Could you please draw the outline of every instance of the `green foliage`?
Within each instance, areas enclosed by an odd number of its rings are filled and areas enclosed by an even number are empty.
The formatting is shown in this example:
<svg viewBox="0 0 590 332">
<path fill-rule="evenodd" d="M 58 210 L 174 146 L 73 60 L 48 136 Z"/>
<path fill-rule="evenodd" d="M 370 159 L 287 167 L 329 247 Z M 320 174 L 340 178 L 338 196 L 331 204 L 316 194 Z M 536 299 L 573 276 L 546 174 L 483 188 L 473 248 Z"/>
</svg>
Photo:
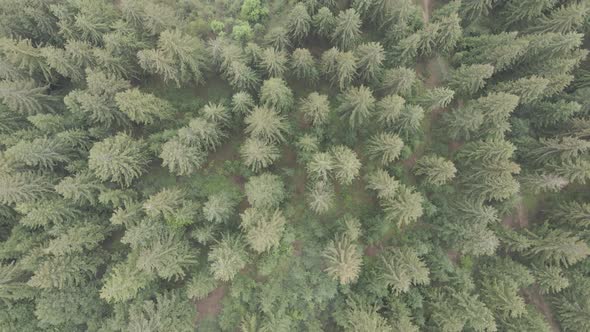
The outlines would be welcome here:
<svg viewBox="0 0 590 332">
<path fill-rule="evenodd" d="M 273 212 L 268 210 L 264 210 L 257 208 L 250 208 L 241 213 L 241 222 L 240 226 L 245 233 L 245 238 L 247 243 L 255 252 L 260 253 L 267 251 L 278 246 L 285 228 L 286 220 L 281 211 L 277 209 Z"/>
<path fill-rule="evenodd" d="M 264 82 L 260 90 L 260 102 L 266 106 L 270 108 L 279 112 L 284 112 L 289 110 L 293 104 L 293 94 L 291 90 L 283 79 L 277 78 L 272 78 Z"/>
<path fill-rule="evenodd" d="M 281 142 L 285 140 L 284 134 L 286 133 L 288 129 L 285 117 L 268 107 L 255 107 L 253 111 L 249 115 L 245 117 L 244 122 L 247 126 L 246 127 L 245 132 L 249 134 L 254 138 L 270 142 Z"/>
<path fill-rule="evenodd" d="M 189 248 L 188 243 L 171 234 L 160 236 L 140 252 L 137 262 L 137 268 L 143 271 L 147 274 L 155 274 L 159 277 L 166 280 L 177 280 L 185 278 L 185 270 L 192 264 L 196 263 L 196 253 L 194 249 Z"/>
<path fill-rule="evenodd" d="M 296 48 L 293 52 L 291 56 L 291 68 L 295 77 L 302 80 L 306 80 L 315 81 L 318 79 L 319 75 L 318 69 L 316 67 L 315 59 L 307 48 Z"/>
<path fill-rule="evenodd" d="M 340 184 L 345 185 L 350 185 L 356 177 L 357 178 L 360 172 L 361 163 L 358 158 L 357 153 L 345 146 L 340 145 L 332 148 L 330 152 L 334 161 L 334 171 L 335 177 Z"/>
<path fill-rule="evenodd" d="M 445 184 L 452 180 L 455 176 L 457 170 L 452 162 L 441 157 L 432 155 L 428 156 L 425 156 L 416 162 L 415 174 L 424 176 L 426 181 L 431 184 L 438 186 Z"/>
<path fill-rule="evenodd" d="M 240 154 L 245 164 L 255 172 L 257 172 L 272 165 L 280 156 L 278 148 L 273 144 L 257 138 L 248 138 L 240 148 Z"/>
<path fill-rule="evenodd" d="M 243 241 L 240 237 L 224 235 L 222 239 L 212 247 L 208 255 L 208 260 L 210 263 L 210 269 L 212 272 L 215 279 L 222 281 L 229 281 L 233 279 L 239 271 L 247 265 L 248 258 Z"/>
<path fill-rule="evenodd" d="M 426 285 L 430 283 L 429 275 L 429 271 L 425 264 L 420 259 L 415 250 L 408 248 L 393 248 L 381 256 L 380 279 L 390 287 L 395 294 L 408 292 L 411 286 L 422 285 Z"/>
<path fill-rule="evenodd" d="M 397 191 L 397 195 L 391 198 L 388 197 L 381 202 L 385 215 L 385 219 L 390 222 L 395 223 L 400 227 L 414 222 L 424 214 L 422 204 L 424 199 L 420 193 L 415 192 L 410 188 L 404 186 L 400 186 Z"/>
<path fill-rule="evenodd" d="M 454 90 L 463 94 L 474 94 L 483 88 L 486 84 L 486 80 L 490 78 L 494 71 L 494 66 L 487 64 L 483 65 L 462 66 L 450 77 L 449 86 Z"/>
<path fill-rule="evenodd" d="M 176 292 L 167 292 L 162 294 L 157 294 L 155 300 L 147 300 L 142 302 L 138 302 L 131 306 L 129 310 L 129 322 L 127 328 L 128 331 L 138 332 L 147 330 L 158 331 L 162 331 L 168 329 L 181 332 L 194 331 L 193 314 L 194 309 L 192 303 L 185 299 Z"/>
<path fill-rule="evenodd" d="M 386 165 L 391 163 L 395 161 L 399 156 L 404 145 L 403 141 L 397 135 L 383 132 L 373 136 L 368 142 L 367 151 L 370 156 L 375 159 L 381 159 L 382 165 Z"/>
<path fill-rule="evenodd" d="M 263 18 L 268 15 L 269 11 L 267 7 L 262 5 L 261 0 L 244 0 L 240 10 L 240 15 L 245 19 L 252 22 L 258 22 Z"/>
<path fill-rule="evenodd" d="M 245 191 L 249 204 L 255 208 L 264 209 L 275 208 L 284 200 L 286 195 L 284 185 L 280 177 L 277 176 L 270 173 L 264 173 L 260 175 L 251 177 L 245 185 Z"/>
<path fill-rule="evenodd" d="M 305 98 L 301 100 L 300 109 L 304 114 L 305 118 L 309 121 L 314 125 L 320 125 L 325 124 L 328 118 L 330 111 L 330 106 L 328 96 L 320 94 L 316 92 L 312 92 Z"/>
<path fill-rule="evenodd" d="M 362 22 L 359 15 L 354 9 L 351 8 L 340 12 L 336 20 L 334 30 L 331 37 L 333 41 L 339 45 L 342 49 L 346 50 L 350 49 L 357 44 L 361 32 L 360 29 Z"/>
<path fill-rule="evenodd" d="M 144 171 L 149 161 L 149 159 L 145 152 L 145 147 L 142 141 L 133 140 L 129 135 L 120 133 L 95 144 L 90 151 L 88 164 L 90 169 L 94 172 L 97 177 L 104 181 L 111 181 L 119 183 L 122 186 L 130 186 L 133 180 L 141 175 Z"/>
<path fill-rule="evenodd" d="M 346 236 L 338 236 L 335 240 L 331 240 L 322 253 L 323 258 L 326 260 L 327 266 L 325 270 L 333 279 L 338 280 L 340 284 L 345 285 L 356 281 L 360 272 L 362 262 L 362 258 L 360 254 L 360 249 L 357 244 Z"/>
<path fill-rule="evenodd" d="M 308 12 L 304 4 L 298 2 L 293 8 L 289 14 L 289 18 L 287 23 L 287 27 L 291 35 L 294 40 L 301 40 L 305 38 L 308 34 L 310 30 L 311 26 L 311 17 Z"/>
<path fill-rule="evenodd" d="M 128 116 L 131 121 L 142 124 L 152 124 L 157 120 L 162 120 L 170 117 L 171 107 L 167 102 L 152 95 L 139 91 L 139 89 L 131 89 L 124 92 L 120 92 L 115 95 L 115 101 L 121 112 Z"/>
<path fill-rule="evenodd" d="M 338 110 L 343 118 L 348 118 L 349 123 L 352 128 L 362 125 L 369 118 L 373 112 L 375 107 L 375 99 L 371 89 L 362 85 L 361 86 L 348 89 L 344 94 L 340 95 L 340 105 Z"/>
</svg>

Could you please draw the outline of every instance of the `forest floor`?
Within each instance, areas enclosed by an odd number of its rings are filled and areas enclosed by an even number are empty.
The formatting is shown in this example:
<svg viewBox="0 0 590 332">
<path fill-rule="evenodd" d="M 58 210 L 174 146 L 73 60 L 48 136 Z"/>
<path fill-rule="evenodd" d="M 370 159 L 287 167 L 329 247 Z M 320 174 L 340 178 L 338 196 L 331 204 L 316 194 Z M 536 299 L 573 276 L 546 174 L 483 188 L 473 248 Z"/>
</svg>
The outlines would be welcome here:
<svg viewBox="0 0 590 332">
<path fill-rule="evenodd" d="M 214 316 L 218 315 L 222 309 L 222 301 L 226 293 L 227 289 L 225 285 L 219 287 L 214 290 L 205 298 L 201 300 L 196 302 L 195 306 L 197 311 L 197 322 L 207 317 Z"/>
<path fill-rule="evenodd" d="M 552 332 L 557 332 L 561 331 L 559 325 L 556 320 L 550 305 L 542 294 L 540 294 L 538 287 L 530 287 L 523 290 L 522 293 L 524 296 L 526 302 L 536 307 L 538 311 L 542 313 L 545 317 L 550 327 Z"/>
</svg>

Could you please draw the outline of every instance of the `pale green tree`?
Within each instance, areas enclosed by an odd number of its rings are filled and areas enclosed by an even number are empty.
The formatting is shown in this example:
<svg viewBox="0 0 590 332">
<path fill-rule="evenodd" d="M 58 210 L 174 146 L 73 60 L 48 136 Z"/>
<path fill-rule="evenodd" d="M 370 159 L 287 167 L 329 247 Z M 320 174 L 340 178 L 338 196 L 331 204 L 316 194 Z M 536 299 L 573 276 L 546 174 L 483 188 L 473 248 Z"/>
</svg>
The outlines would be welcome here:
<svg viewBox="0 0 590 332">
<path fill-rule="evenodd" d="M 254 101 L 251 95 L 246 92 L 242 91 L 233 95 L 231 104 L 232 106 L 232 112 L 236 114 L 244 115 L 249 113 L 253 109 L 255 105 Z"/>
<path fill-rule="evenodd" d="M 255 107 L 253 111 L 249 115 L 245 117 L 244 122 L 246 125 L 245 132 L 251 135 L 252 137 L 270 142 L 281 142 L 285 140 L 285 135 L 288 129 L 285 117 L 281 115 L 269 108 L 265 107 Z"/>
<path fill-rule="evenodd" d="M 278 246 L 285 228 L 286 220 L 281 211 L 277 209 L 273 211 L 271 210 L 263 210 L 255 208 L 248 208 L 241 215 L 241 222 L 240 226 L 245 232 L 246 241 L 251 248 L 258 253 L 264 252 Z"/>
<path fill-rule="evenodd" d="M 404 98 L 397 95 L 388 95 L 379 100 L 376 104 L 376 112 L 378 121 L 390 127 L 394 126 L 396 122 L 401 115 L 402 111 L 404 108 L 405 102 Z"/>
<path fill-rule="evenodd" d="M 411 286 L 426 285 L 430 284 L 429 271 L 425 263 L 421 260 L 416 251 L 410 248 L 393 248 L 381 255 L 380 279 L 384 281 L 396 294 L 405 293 L 409 291 Z"/>
<path fill-rule="evenodd" d="M 356 45 L 360 37 L 361 31 L 360 29 L 362 22 L 357 12 L 354 9 L 350 8 L 349 9 L 341 11 L 336 19 L 334 30 L 332 34 L 332 40 L 345 50 L 350 49 Z"/>
<path fill-rule="evenodd" d="M 388 93 L 392 94 L 396 94 L 402 96 L 406 96 L 412 89 L 417 79 L 415 71 L 411 69 L 403 67 L 398 67 L 385 70 L 383 74 L 381 88 Z"/>
<path fill-rule="evenodd" d="M 347 237 L 340 235 L 342 236 L 337 236 L 335 240 L 331 240 L 322 253 L 322 255 L 326 261 L 327 265 L 325 270 L 331 278 L 339 281 L 339 283 L 344 285 L 356 282 L 361 270 L 362 258 L 358 244 Z"/>
<path fill-rule="evenodd" d="M 385 199 L 381 202 L 386 220 L 395 223 L 400 227 L 414 222 L 423 215 L 424 211 L 422 206 L 424 199 L 422 195 L 405 186 L 399 186 L 397 194 L 394 197 Z"/>
<path fill-rule="evenodd" d="M 243 144 L 240 149 L 240 154 L 245 164 L 255 172 L 259 171 L 273 164 L 280 156 L 279 149 L 273 144 L 257 138 L 248 138 Z"/>
<path fill-rule="evenodd" d="M 449 81 L 450 88 L 462 94 L 473 94 L 485 87 L 487 79 L 491 77 L 494 71 L 494 66 L 487 64 L 478 64 L 467 66 L 463 65 L 453 73 Z"/>
<path fill-rule="evenodd" d="M 198 147 L 193 147 L 182 143 L 175 139 L 172 139 L 162 145 L 161 151 L 159 156 L 162 160 L 162 165 L 168 168 L 171 173 L 182 176 L 191 174 L 202 167 L 206 160 L 206 153 Z"/>
<path fill-rule="evenodd" d="M 272 78 L 265 81 L 262 86 L 260 92 L 260 102 L 266 106 L 280 112 L 288 111 L 292 106 L 294 102 L 293 93 L 284 80 L 280 78 Z"/>
<path fill-rule="evenodd" d="M 332 154 L 325 152 L 315 152 L 311 157 L 306 166 L 307 171 L 310 177 L 317 180 L 326 180 L 330 177 L 331 173 L 335 168 L 335 160 Z"/>
<path fill-rule="evenodd" d="M 297 3 L 290 12 L 288 16 L 287 27 L 291 35 L 294 40 L 303 40 L 307 36 L 309 32 L 311 27 L 311 23 L 312 19 L 303 3 Z"/>
<path fill-rule="evenodd" d="M 284 184 L 279 176 L 268 173 L 264 173 L 260 175 L 251 177 L 245 185 L 245 190 L 248 201 L 253 208 L 262 209 L 276 208 L 285 198 L 286 194 Z"/>
<path fill-rule="evenodd" d="M 133 180 L 137 178 L 145 172 L 149 160 L 144 143 L 140 140 L 135 140 L 126 134 L 120 133 L 95 144 L 90 151 L 88 163 L 90 170 L 99 178 L 104 181 L 111 181 L 116 182 L 122 186 L 130 186 Z"/>
<path fill-rule="evenodd" d="M 372 91 L 369 87 L 362 86 L 349 88 L 347 91 L 339 96 L 340 104 L 338 110 L 342 117 L 347 120 L 352 128 L 356 128 L 366 122 L 372 114 L 375 108 L 375 99 Z"/>
<path fill-rule="evenodd" d="M 303 113 L 306 120 L 310 122 L 315 126 L 318 126 L 326 123 L 328 119 L 330 111 L 330 104 L 327 95 L 320 94 L 317 92 L 312 92 L 306 97 L 301 100 L 300 105 L 300 109 Z"/>
<path fill-rule="evenodd" d="M 117 93 L 114 98 L 119 110 L 129 117 L 134 122 L 142 124 L 152 124 L 156 121 L 166 119 L 170 117 L 172 109 L 171 105 L 166 101 L 148 93 L 144 93 L 137 89 L 131 89 L 126 91 Z"/>
<path fill-rule="evenodd" d="M 424 176 L 425 181 L 433 185 L 438 186 L 446 184 L 454 178 L 457 171 L 452 161 L 433 155 L 429 155 L 421 158 L 416 162 L 414 173 L 417 175 Z"/>
<path fill-rule="evenodd" d="M 231 197 L 229 193 L 225 192 L 221 192 L 216 194 L 209 196 L 207 200 L 203 205 L 203 215 L 207 221 L 215 223 L 222 223 L 228 221 L 234 213 L 236 205 L 236 201 Z"/>
<path fill-rule="evenodd" d="M 367 181 L 367 189 L 373 190 L 377 192 L 377 197 L 381 200 L 386 200 L 393 199 L 397 192 L 399 186 L 399 182 L 384 169 L 378 169 L 369 175 Z"/>
<path fill-rule="evenodd" d="M 346 185 L 351 184 L 354 179 L 357 178 L 360 172 L 361 163 L 356 153 L 348 147 L 341 145 L 330 148 L 330 152 L 334 161 L 334 171 L 335 177 L 341 184 Z"/>
<path fill-rule="evenodd" d="M 380 160 L 382 165 L 390 164 L 396 160 L 397 160 L 404 146 L 404 143 L 398 135 L 392 133 L 382 132 L 372 136 L 368 142 L 367 147 L 367 151 L 369 156 L 374 159 Z"/>
<path fill-rule="evenodd" d="M 242 238 L 237 236 L 232 236 L 225 234 L 222 239 L 211 247 L 208 256 L 208 260 L 210 264 L 210 270 L 212 271 L 214 278 L 220 281 L 230 281 L 235 277 L 237 273 L 245 267 L 249 259 Z"/>
<path fill-rule="evenodd" d="M 360 74 L 360 78 L 367 82 L 373 82 L 380 76 L 385 58 L 385 52 L 382 45 L 377 42 L 370 42 L 359 45 L 356 49 L 355 52 L 358 59 L 358 69 Z"/>
<path fill-rule="evenodd" d="M 268 48 L 263 51 L 260 65 L 265 71 L 269 77 L 282 77 L 284 73 L 287 69 L 287 61 L 288 61 L 286 53 L 278 50 L 274 48 Z"/>
<path fill-rule="evenodd" d="M 319 76 L 319 72 L 316 66 L 316 62 L 314 58 L 308 49 L 304 48 L 298 48 L 293 51 L 291 58 L 291 69 L 293 70 L 293 74 L 296 78 L 313 82 L 317 80 Z"/>
<path fill-rule="evenodd" d="M 312 210 L 318 214 L 323 214 L 329 211 L 333 207 L 334 203 L 334 190 L 331 184 L 326 181 L 317 181 L 312 185 L 310 186 L 309 191 L 307 195 L 307 200 L 309 205 Z"/>
</svg>

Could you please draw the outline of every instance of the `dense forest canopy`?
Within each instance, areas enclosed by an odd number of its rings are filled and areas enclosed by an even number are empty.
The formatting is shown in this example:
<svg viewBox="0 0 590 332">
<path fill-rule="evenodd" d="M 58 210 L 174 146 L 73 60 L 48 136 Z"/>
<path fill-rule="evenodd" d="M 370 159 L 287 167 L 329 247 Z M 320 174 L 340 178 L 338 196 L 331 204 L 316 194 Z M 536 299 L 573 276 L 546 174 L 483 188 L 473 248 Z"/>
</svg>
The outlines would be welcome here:
<svg viewBox="0 0 590 332">
<path fill-rule="evenodd" d="M 275 332 L 306 331 L 385 332 L 441 331 L 590 332 L 590 61 L 590 0 L 0 0 L 0 332 L 57 331 L 135 332 L 210 331 Z"/>
</svg>

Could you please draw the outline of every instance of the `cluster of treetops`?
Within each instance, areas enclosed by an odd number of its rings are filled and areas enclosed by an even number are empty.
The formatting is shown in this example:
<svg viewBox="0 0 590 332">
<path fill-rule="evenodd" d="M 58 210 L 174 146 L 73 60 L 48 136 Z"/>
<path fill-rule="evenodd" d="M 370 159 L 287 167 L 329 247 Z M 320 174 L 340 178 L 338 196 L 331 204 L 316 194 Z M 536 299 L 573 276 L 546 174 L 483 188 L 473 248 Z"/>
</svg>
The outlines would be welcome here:
<svg viewBox="0 0 590 332">
<path fill-rule="evenodd" d="M 401 332 L 424 331 L 590 331 L 590 87 L 584 46 L 590 26 L 589 0 L 440 0 L 425 9 L 413 0 L 215 0 L 0 0 L 0 331 L 227 331 L 260 332 L 306 331 Z"/>
</svg>

